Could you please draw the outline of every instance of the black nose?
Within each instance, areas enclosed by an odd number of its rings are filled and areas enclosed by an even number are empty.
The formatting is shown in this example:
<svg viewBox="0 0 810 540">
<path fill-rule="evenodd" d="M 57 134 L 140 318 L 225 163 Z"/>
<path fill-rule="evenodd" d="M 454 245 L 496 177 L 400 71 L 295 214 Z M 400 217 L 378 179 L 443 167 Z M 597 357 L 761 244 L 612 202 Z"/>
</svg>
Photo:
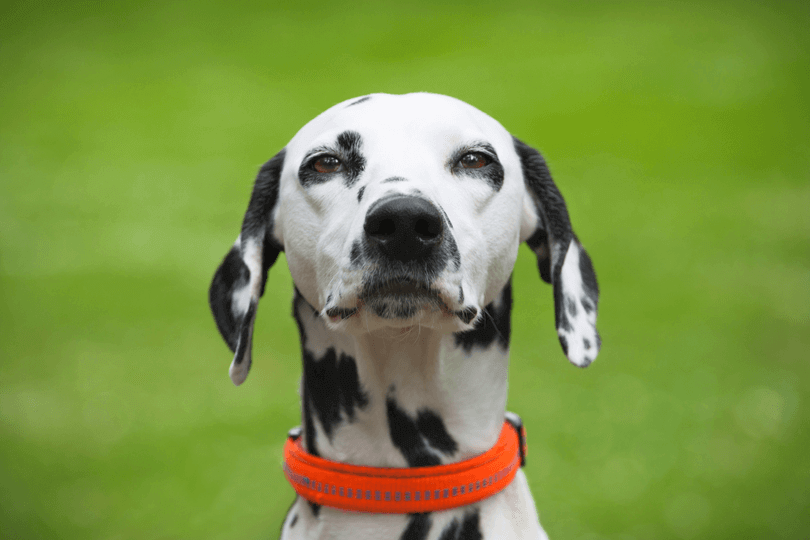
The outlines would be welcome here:
<svg viewBox="0 0 810 540">
<path fill-rule="evenodd" d="M 368 242 L 390 258 L 401 261 L 409 261 L 425 258 L 442 241 L 443 223 L 441 214 L 435 206 L 423 198 L 403 195 L 383 200 L 378 204 L 372 205 L 366 217 L 364 228 Z"/>
</svg>

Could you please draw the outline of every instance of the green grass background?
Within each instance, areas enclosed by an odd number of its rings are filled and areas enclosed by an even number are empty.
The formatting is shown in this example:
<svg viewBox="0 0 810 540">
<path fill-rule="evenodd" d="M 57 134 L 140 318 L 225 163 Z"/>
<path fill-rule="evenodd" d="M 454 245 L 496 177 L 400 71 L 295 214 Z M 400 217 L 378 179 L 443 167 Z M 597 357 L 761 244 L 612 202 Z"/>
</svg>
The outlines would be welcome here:
<svg viewBox="0 0 810 540">
<path fill-rule="evenodd" d="M 0 9 L 0 538 L 274 538 L 293 493 L 278 467 L 285 432 L 299 421 L 297 388 L 300 366 L 297 336 L 289 311 L 292 283 L 282 257 L 272 271 L 256 324 L 254 369 L 245 385 L 236 389 L 226 375 L 230 357 L 207 310 L 206 291 L 213 271 L 237 234 L 255 173 L 305 122 L 338 101 L 372 92 L 432 91 L 456 96 L 492 115 L 514 134 L 543 150 L 569 206 L 575 228 L 594 260 L 603 293 L 599 320 L 605 348 L 587 371 L 567 365 L 554 335 L 551 290 L 538 279 L 530 252 L 522 247 L 514 278 L 516 292 L 509 404 L 528 424 L 530 449 L 527 473 L 545 528 L 554 539 L 810 538 L 810 86 L 810 7 L 804 2 L 435 2 L 246 3 L 222 2 L 4 3 Z"/>
</svg>

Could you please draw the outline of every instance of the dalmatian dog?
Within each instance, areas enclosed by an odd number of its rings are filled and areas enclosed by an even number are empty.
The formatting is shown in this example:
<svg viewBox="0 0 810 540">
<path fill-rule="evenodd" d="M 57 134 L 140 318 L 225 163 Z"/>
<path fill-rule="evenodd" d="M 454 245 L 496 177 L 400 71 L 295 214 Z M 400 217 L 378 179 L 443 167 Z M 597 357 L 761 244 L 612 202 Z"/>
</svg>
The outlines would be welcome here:
<svg viewBox="0 0 810 540">
<path fill-rule="evenodd" d="M 374 94 L 337 104 L 306 124 L 258 173 L 238 238 L 215 273 L 209 293 L 210 306 L 222 337 L 235 354 L 229 372 L 234 384 L 243 383 L 250 369 L 253 327 L 268 271 L 283 250 L 294 282 L 293 313 L 299 327 L 303 361 L 301 388 L 302 444 L 308 453 L 337 462 L 378 467 L 423 467 L 458 462 L 487 452 L 497 440 L 505 417 L 512 297 L 511 276 L 520 243 L 525 242 L 536 255 L 540 277 L 552 286 L 556 329 L 563 352 L 575 366 L 586 367 L 595 359 L 601 343 L 596 327 L 598 288 L 591 260 L 572 230 L 566 206 L 541 155 L 506 131 L 497 121 L 464 102 L 441 95 L 417 93 L 404 95 Z M 523 470 L 504 490 L 477 503 L 448 510 L 415 514 L 387 514 L 344 511 L 295 499 L 282 525 L 283 539 L 545 539 Z"/>
</svg>

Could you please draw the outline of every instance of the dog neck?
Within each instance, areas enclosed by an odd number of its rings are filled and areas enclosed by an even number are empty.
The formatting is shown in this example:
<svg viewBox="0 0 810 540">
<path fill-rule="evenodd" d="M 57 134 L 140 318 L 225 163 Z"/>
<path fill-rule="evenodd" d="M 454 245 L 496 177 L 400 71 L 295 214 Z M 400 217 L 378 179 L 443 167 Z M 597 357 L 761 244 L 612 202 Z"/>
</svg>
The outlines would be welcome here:
<svg viewBox="0 0 810 540">
<path fill-rule="evenodd" d="M 507 284 L 499 298 L 484 309 L 483 318 L 475 330 L 458 334 L 449 334 L 423 327 L 384 330 L 355 336 L 330 330 L 324 321 L 296 290 L 294 312 L 301 335 L 303 370 L 301 391 L 304 446 L 309 453 L 335 461 L 376 467 L 420 467 L 457 462 L 483 453 L 496 443 L 503 424 L 507 393 L 508 348 L 511 287 Z"/>
</svg>

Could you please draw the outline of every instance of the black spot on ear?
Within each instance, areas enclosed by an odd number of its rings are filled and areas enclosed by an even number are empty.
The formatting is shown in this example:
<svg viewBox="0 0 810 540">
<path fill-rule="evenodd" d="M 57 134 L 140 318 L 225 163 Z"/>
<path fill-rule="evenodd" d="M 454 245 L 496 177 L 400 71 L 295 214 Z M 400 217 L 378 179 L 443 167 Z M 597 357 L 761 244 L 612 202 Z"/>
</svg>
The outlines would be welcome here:
<svg viewBox="0 0 810 540">
<path fill-rule="evenodd" d="M 584 298 L 581 299 L 581 304 L 586 313 L 589 314 L 593 312 L 594 310 L 594 305 L 588 300 Z"/>
<path fill-rule="evenodd" d="M 578 311 L 575 300 L 571 297 L 565 296 L 565 303 L 569 314 L 573 317 L 577 316 Z"/>
<path fill-rule="evenodd" d="M 579 268 L 584 288 L 589 297 L 596 303 L 599 294 L 599 290 L 595 272 L 590 257 L 586 251 L 580 248 L 579 253 Z"/>
<path fill-rule="evenodd" d="M 238 247 L 234 246 L 228 253 L 214 275 L 209 291 L 209 304 L 219 331 L 231 351 L 235 352 L 238 341 L 238 333 L 241 323 L 244 319 L 244 314 L 234 314 L 232 306 L 232 296 L 234 291 L 239 290 L 248 284 L 250 271 L 243 261 Z"/>
<path fill-rule="evenodd" d="M 568 346 L 567 339 L 563 336 L 558 336 L 561 346 L 565 355 L 567 356 L 568 352 Z"/>
<path fill-rule="evenodd" d="M 416 420 L 412 419 L 405 411 L 399 408 L 393 396 L 389 395 L 386 401 L 389 432 L 393 443 L 402 453 L 410 467 L 432 466 L 439 465 L 441 461 L 431 448 L 447 455 L 453 454 L 457 448 L 457 444 L 447 431 L 443 422 L 440 417 L 428 409 L 423 409 L 418 412 Z"/>
<path fill-rule="evenodd" d="M 509 345 L 511 326 L 512 292 L 510 279 L 502 290 L 498 301 L 488 304 L 484 309 L 481 318 L 474 329 L 454 334 L 456 346 L 460 346 L 468 353 L 472 351 L 474 347 L 487 348 L 497 340 L 502 349 L 506 350 Z"/>
<path fill-rule="evenodd" d="M 583 345 L 585 350 L 589 350 L 591 347 L 591 342 L 587 338 L 583 338 Z"/>
<path fill-rule="evenodd" d="M 367 101 L 371 99 L 371 97 L 369 96 L 365 96 L 347 105 L 347 107 L 358 105 Z"/>
<path fill-rule="evenodd" d="M 431 525 L 431 518 L 429 513 L 419 513 L 409 515 L 409 521 L 407 526 L 401 537 L 401 540 L 424 540 L 427 538 Z"/>
</svg>

